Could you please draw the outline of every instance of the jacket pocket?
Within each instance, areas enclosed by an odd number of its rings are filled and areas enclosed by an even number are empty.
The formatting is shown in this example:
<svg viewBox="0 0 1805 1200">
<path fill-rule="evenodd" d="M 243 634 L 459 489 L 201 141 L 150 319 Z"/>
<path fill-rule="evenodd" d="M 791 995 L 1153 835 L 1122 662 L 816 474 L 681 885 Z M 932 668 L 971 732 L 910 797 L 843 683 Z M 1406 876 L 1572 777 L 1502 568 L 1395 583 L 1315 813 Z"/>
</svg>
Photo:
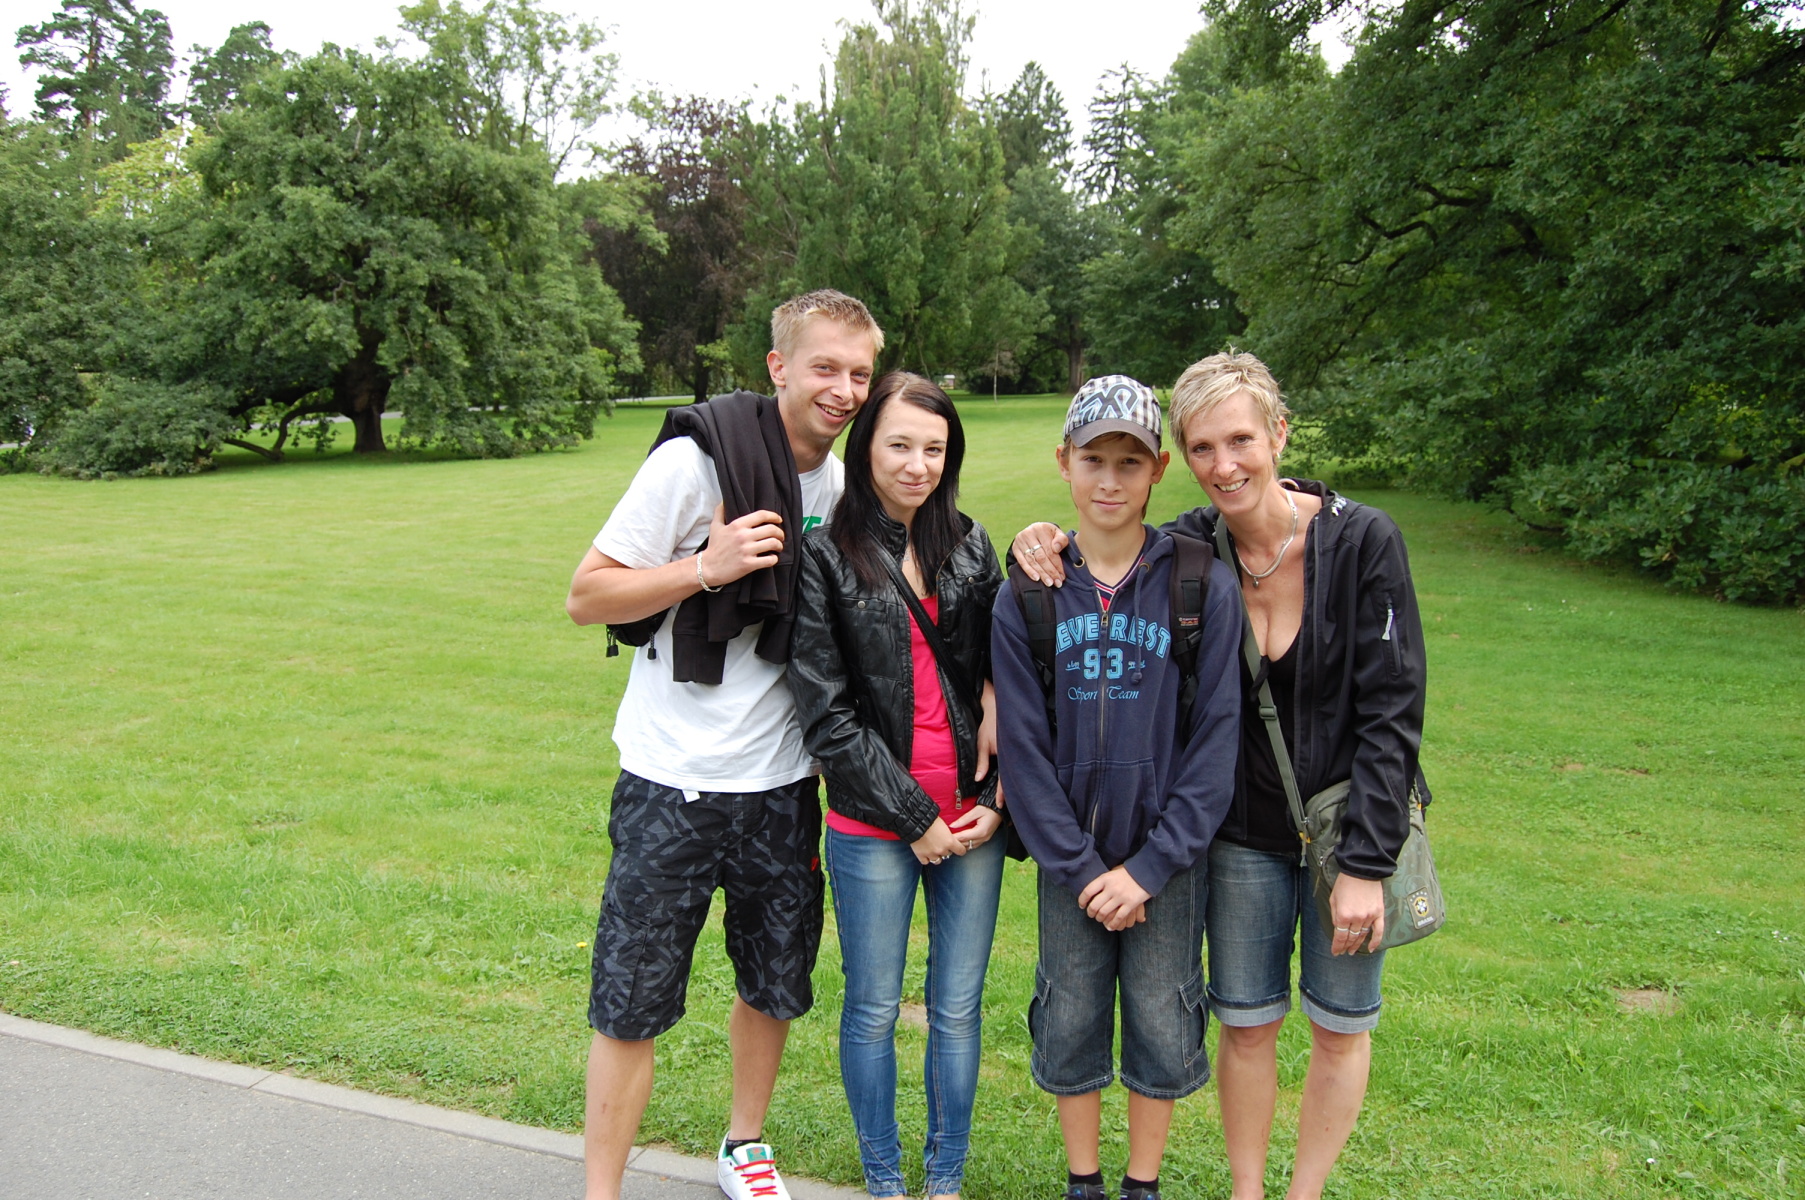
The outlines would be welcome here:
<svg viewBox="0 0 1805 1200">
<path fill-rule="evenodd" d="M 1147 832 L 1161 817 L 1163 798 L 1157 785 L 1155 760 L 1144 758 L 1124 761 L 1090 761 L 1074 765 L 1068 789 L 1086 832 L 1091 835 L 1100 854 L 1109 866 L 1119 865 L 1138 849 Z"/>
<path fill-rule="evenodd" d="M 845 666 L 849 676 L 865 676 L 894 680 L 912 676 L 912 661 L 906 641 L 899 647 L 896 640 L 894 607 L 886 601 L 869 597 L 842 596 L 835 600 L 841 645 L 850 649 Z"/>
</svg>

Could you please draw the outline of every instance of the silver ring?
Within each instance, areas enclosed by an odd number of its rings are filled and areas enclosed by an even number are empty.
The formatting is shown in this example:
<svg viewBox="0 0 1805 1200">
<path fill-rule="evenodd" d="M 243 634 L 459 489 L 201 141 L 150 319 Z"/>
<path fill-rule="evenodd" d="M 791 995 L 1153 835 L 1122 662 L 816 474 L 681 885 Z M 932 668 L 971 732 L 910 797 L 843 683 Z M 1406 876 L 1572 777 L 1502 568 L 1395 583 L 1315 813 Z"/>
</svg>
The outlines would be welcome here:
<svg viewBox="0 0 1805 1200">
<path fill-rule="evenodd" d="M 1044 547 L 1040 545 L 1035 545 L 1030 548 L 1028 552 L 1031 554 L 1040 554 L 1044 553 Z"/>
</svg>

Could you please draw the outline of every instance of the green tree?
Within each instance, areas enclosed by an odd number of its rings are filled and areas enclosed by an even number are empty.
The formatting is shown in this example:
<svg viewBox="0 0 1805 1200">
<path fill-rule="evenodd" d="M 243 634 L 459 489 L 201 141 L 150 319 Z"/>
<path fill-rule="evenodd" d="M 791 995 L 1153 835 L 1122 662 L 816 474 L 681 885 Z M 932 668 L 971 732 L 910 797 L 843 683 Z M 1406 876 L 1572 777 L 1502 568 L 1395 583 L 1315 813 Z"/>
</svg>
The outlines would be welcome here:
<svg viewBox="0 0 1805 1200">
<path fill-rule="evenodd" d="M 1092 369 L 1098 373 L 1127 373 L 1161 386 L 1171 383 L 1193 360 L 1219 349 L 1246 327 L 1233 291 L 1220 281 L 1209 253 L 1172 237 L 1172 226 L 1185 212 L 1189 197 L 1173 180 L 1172 164 L 1212 84 L 1202 64 L 1212 57 L 1212 43 L 1208 32 L 1195 36 L 1164 82 L 1152 82 L 1126 67 L 1107 76 L 1103 90 L 1093 102 L 1084 181 L 1097 206 L 1102 245 L 1083 270 Z"/>
<path fill-rule="evenodd" d="M 642 185 L 651 223 L 644 226 L 595 226 L 591 231 L 598 263 L 641 328 L 641 355 L 647 371 L 638 381 L 640 387 L 667 386 L 670 378 L 703 401 L 717 388 L 727 350 L 723 341 L 729 322 L 740 315 L 748 283 L 743 250 L 747 204 L 733 152 L 744 120 L 741 106 L 700 98 L 671 100 L 649 95 L 635 104 L 650 130 L 647 137 L 630 141 L 615 153 L 614 168 Z M 655 384 L 653 371 L 667 378 Z"/>
<path fill-rule="evenodd" d="M 360 453 L 385 449 L 381 418 L 386 409 L 406 413 L 408 440 L 480 455 L 564 445 L 588 433 L 620 361 L 632 355 L 631 325 L 595 267 L 582 263 L 581 219 L 603 214 L 611 198 L 594 187 L 555 188 L 544 153 L 489 146 L 459 135 L 454 115 L 470 98 L 440 65 L 328 49 L 254 85 L 195 156 L 207 209 L 180 232 L 194 284 L 171 320 L 151 337 L 175 379 L 215 385 L 230 395 L 234 414 L 246 417 L 271 408 L 281 429 L 305 416 L 331 412 L 351 419 Z"/>
<path fill-rule="evenodd" d="M 1013 391 L 1075 390 L 1084 379 L 1084 353 L 1088 338 L 1082 270 L 1101 245 L 1097 210 L 1083 203 L 1070 187 L 1071 127 L 1063 96 L 1037 63 L 1029 61 L 1005 93 L 985 100 L 984 107 L 1002 148 L 1009 191 L 1008 220 L 1026 233 L 1013 278 L 1044 306 L 1046 317 L 1036 336 L 997 355 L 999 367 L 1007 365 L 1008 385 L 980 367 L 970 380 L 975 389 L 996 388 Z"/>
<path fill-rule="evenodd" d="M 550 159 L 555 173 L 563 172 L 597 120 L 607 112 L 617 68 L 617 57 L 601 50 L 605 35 L 599 27 L 547 10 L 536 0 L 492 0 L 468 10 L 458 1 L 424 0 L 401 10 L 404 28 L 428 47 L 426 62 L 446 76 L 444 111 L 461 133 L 492 146 L 520 149 L 536 144 Z"/>
<path fill-rule="evenodd" d="M 91 219 L 96 200 L 64 138 L 48 125 L 30 122 L 6 122 L 0 129 L 0 442 L 31 445 L 68 413 L 88 403 L 82 376 L 105 368 L 104 349 L 124 296 L 131 295 L 133 266 L 128 247 L 106 223 Z"/>
<path fill-rule="evenodd" d="M 1069 168 L 1072 148 L 1072 128 L 1063 96 L 1038 63 L 1030 60 L 1006 92 L 987 101 L 988 114 L 997 131 L 1004 158 L 1003 177 L 1011 181 L 1023 167 L 1052 168 L 1062 172 Z"/>
<path fill-rule="evenodd" d="M 63 0 L 58 12 L 44 23 L 19 28 L 16 41 L 22 65 L 41 72 L 36 97 L 41 116 L 101 150 L 103 158 L 119 157 L 125 146 L 157 135 L 171 122 L 167 98 L 175 62 L 169 27 L 165 16 L 156 9 L 139 10 L 132 0 Z"/>
<path fill-rule="evenodd" d="M 836 286 L 865 300 L 888 335 L 881 365 L 935 372 L 983 361 L 1025 345 L 1044 319 L 1042 307 L 1011 275 L 1027 248 L 1023 230 L 1008 220 L 1001 145 L 981 109 L 964 98 L 965 52 L 973 24 L 948 0 L 879 0 L 879 24 L 847 28 L 818 101 L 749 125 L 741 151 L 746 161 L 747 237 L 755 283 L 734 339 L 744 376 L 761 377 L 767 313 L 783 297 L 811 287 Z"/>
<path fill-rule="evenodd" d="M 1805 592 L 1805 394 L 1805 283 L 1796 269 L 1796 210 L 1787 207 L 1805 101 L 1805 35 L 1780 3 L 1704 6 L 1677 0 L 1474 0 L 1407 3 L 1371 15 L 1351 63 L 1337 76 L 1283 66 L 1299 49 L 1289 16 L 1247 2 L 1222 15 L 1241 62 L 1280 66 L 1219 103 L 1175 159 L 1179 185 L 1193 196 L 1180 238 L 1216 261 L 1252 316 L 1247 338 L 1322 417 L 1342 452 L 1380 454 L 1428 485 L 1504 504 L 1588 554 L 1627 554 L 1680 583 L 1747 598 L 1784 598 Z"/>
<path fill-rule="evenodd" d="M 186 111 L 190 120 L 203 125 L 213 124 L 221 113 L 236 105 L 248 86 L 280 63 L 283 56 L 270 45 L 271 28 L 262 21 L 236 25 L 217 49 L 210 50 L 198 45 L 191 48 L 196 60 L 190 71 Z"/>
</svg>

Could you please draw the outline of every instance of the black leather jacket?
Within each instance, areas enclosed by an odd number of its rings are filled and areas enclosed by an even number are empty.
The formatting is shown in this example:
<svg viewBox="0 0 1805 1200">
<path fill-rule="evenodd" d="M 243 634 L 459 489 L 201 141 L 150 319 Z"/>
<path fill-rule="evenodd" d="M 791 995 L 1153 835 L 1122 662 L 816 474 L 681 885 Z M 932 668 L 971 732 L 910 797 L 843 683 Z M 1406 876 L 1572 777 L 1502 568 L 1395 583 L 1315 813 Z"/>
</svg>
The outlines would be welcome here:
<svg viewBox="0 0 1805 1200">
<path fill-rule="evenodd" d="M 911 776 L 914 702 L 909 608 L 892 585 L 866 590 L 825 529 L 820 527 L 804 537 L 794 636 L 787 675 L 808 751 L 821 761 L 826 777 L 828 804 L 834 812 L 897 834 L 905 843 L 920 839 L 940 815 L 938 807 Z M 967 532 L 937 576 L 938 630 L 974 688 L 990 678 L 990 612 L 1003 577 L 985 529 L 961 514 Z M 959 765 L 960 794 L 995 808 L 998 773 L 993 759 L 984 780 L 974 781 L 980 696 L 952 698 L 954 691 L 944 671 L 940 674 Z M 906 529 L 879 513 L 870 534 L 899 562 L 906 546 Z"/>
<path fill-rule="evenodd" d="M 1336 782 L 1352 780 L 1338 858 L 1345 872 L 1361 879 L 1389 878 L 1408 831 L 1409 796 L 1414 786 L 1426 807 L 1431 796 L 1418 764 L 1426 694 L 1426 655 L 1420 617 L 1403 540 L 1396 524 L 1381 510 L 1341 497 L 1318 482 L 1299 480 L 1295 487 L 1321 499 L 1324 507 L 1312 521 L 1306 554 L 1303 625 L 1298 636 L 1293 743 L 1289 748 L 1300 793 L 1305 799 Z M 1218 511 L 1212 507 L 1183 513 L 1166 527 L 1207 540 L 1213 539 Z M 1217 836 L 1242 842 L 1250 825 L 1249 796 L 1238 794 Z"/>
</svg>

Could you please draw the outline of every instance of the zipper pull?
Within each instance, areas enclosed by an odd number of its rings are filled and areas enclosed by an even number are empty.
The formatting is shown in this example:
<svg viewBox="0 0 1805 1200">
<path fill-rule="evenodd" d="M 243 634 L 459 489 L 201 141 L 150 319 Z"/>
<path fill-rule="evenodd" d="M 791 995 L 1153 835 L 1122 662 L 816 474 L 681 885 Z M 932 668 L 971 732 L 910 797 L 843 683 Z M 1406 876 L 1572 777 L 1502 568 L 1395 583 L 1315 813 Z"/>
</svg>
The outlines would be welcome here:
<svg viewBox="0 0 1805 1200">
<path fill-rule="evenodd" d="M 1386 642 L 1391 640 L 1394 618 L 1394 613 L 1392 605 L 1388 600 L 1387 609 L 1387 618 L 1381 640 Z"/>
</svg>

